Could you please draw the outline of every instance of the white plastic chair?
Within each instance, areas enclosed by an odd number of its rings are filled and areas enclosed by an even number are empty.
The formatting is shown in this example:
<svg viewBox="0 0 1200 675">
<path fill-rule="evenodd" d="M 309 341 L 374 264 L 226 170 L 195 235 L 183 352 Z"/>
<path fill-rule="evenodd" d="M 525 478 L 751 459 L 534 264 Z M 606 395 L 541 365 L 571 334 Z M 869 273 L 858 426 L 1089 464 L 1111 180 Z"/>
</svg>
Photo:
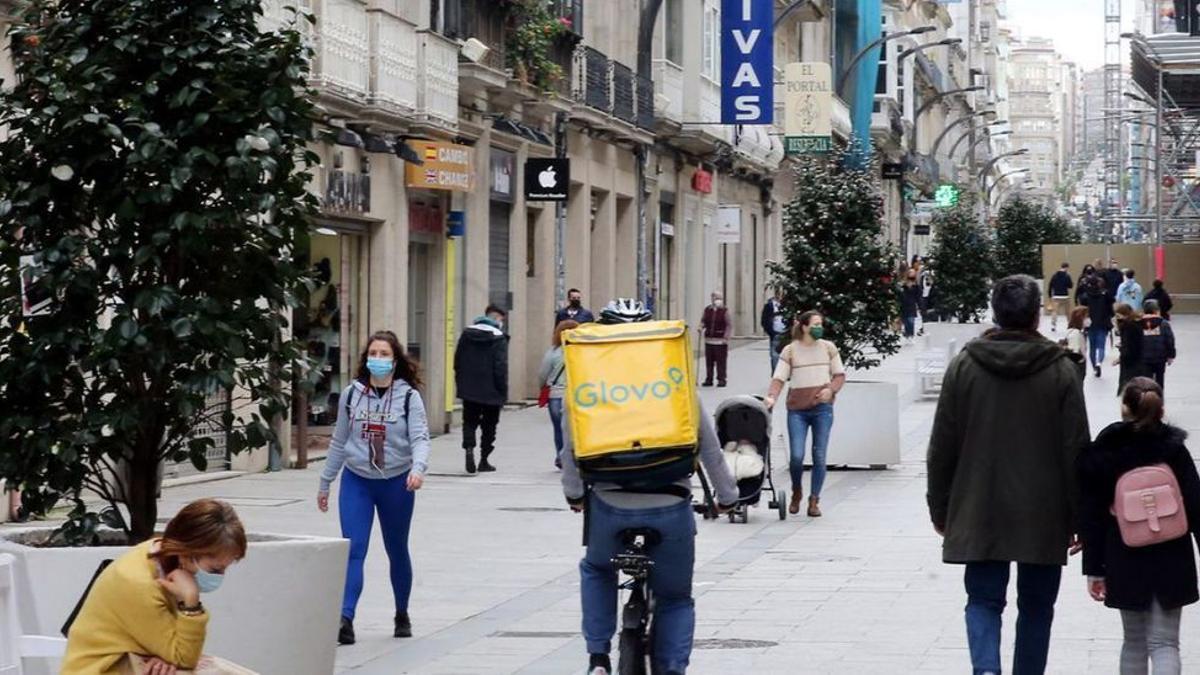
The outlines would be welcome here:
<svg viewBox="0 0 1200 675">
<path fill-rule="evenodd" d="M 21 630 L 17 602 L 17 592 L 14 571 L 15 558 L 10 554 L 0 554 L 0 675 L 23 675 L 22 659 L 60 659 L 65 655 L 67 639 L 55 636 L 24 635 Z"/>
</svg>

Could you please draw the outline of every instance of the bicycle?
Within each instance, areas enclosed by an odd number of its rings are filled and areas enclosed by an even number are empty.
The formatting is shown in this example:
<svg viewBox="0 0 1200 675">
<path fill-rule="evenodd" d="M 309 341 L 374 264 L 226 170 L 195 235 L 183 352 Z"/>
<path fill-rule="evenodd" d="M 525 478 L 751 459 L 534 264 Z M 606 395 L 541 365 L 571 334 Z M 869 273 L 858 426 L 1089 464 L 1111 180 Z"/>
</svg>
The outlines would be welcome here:
<svg viewBox="0 0 1200 675">
<path fill-rule="evenodd" d="M 647 675 L 653 654 L 654 627 L 652 622 L 654 605 L 654 599 L 647 582 L 654 564 L 648 554 L 649 550 L 662 541 L 662 534 L 651 528 L 629 528 L 621 531 L 619 535 L 625 547 L 625 551 L 614 556 L 611 561 L 615 568 L 630 578 L 618 586 L 622 590 L 629 591 L 630 595 L 623 608 L 619 646 L 618 675 Z"/>
</svg>

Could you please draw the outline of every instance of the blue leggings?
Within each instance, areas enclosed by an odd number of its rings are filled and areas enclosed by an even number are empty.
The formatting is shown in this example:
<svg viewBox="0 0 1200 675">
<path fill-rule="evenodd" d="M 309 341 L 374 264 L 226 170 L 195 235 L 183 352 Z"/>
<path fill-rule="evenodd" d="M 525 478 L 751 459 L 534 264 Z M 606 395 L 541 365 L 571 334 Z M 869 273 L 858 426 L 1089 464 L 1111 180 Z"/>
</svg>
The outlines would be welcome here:
<svg viewBox="0 0 1200 675">
<path fill-rule="evenodd" d="M 348 470 L 343 470 L 339 497 L 339 512 L 343 537 L 350 540 L 349 559 L 343 597 L 342 616 L 353 620 L 364 581 L 364 564 L 370 541 L 375 512 L 378 511 L 384 543 L 390 562 L 391 581 L 397 613 L 407 612 L 412 585 L 413 572 L 408 546 L 408 539 L 415 502 L 415 494 L 407 489 L 408 473 L 389 479 L 369 479 L 361 477 Z"/>
</svg>

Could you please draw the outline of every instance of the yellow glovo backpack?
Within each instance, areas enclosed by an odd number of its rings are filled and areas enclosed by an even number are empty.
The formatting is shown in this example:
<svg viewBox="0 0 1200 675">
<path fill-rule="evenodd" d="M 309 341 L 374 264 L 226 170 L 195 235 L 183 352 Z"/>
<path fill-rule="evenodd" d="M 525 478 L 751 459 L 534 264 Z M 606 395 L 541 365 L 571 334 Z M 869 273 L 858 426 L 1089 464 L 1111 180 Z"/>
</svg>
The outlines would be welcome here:
<svg viewBox="0 0 1200 675">
<path fill-rule="evenodd" d="M 699 448 L 699 411 L 687 328 L 683 321 L 654 321 L 610 325 L 588 324 L 562 333 L 567 388 L 565 402 L 575 460 L 584 482 L 611 482 L 633 489 L 662 486 L 687 477 L 695 471 Z"/>
</svg>

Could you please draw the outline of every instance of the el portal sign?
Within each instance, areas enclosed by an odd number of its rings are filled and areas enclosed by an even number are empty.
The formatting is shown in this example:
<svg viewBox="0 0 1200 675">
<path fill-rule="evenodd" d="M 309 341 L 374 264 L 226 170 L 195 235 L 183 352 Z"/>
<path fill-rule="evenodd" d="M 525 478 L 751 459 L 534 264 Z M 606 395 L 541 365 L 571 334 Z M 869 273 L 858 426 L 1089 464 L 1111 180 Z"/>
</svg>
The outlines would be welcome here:
<svg viewBox="0 0 1200 675">
<path fill-rule="evenodd" d="M 767 125 L 773 122 L 774 98 L 773 30 L 775 0 L 722 0 L 721 25 L 721 65 L 722 103 L 721 124 Z"/>
</svg>

